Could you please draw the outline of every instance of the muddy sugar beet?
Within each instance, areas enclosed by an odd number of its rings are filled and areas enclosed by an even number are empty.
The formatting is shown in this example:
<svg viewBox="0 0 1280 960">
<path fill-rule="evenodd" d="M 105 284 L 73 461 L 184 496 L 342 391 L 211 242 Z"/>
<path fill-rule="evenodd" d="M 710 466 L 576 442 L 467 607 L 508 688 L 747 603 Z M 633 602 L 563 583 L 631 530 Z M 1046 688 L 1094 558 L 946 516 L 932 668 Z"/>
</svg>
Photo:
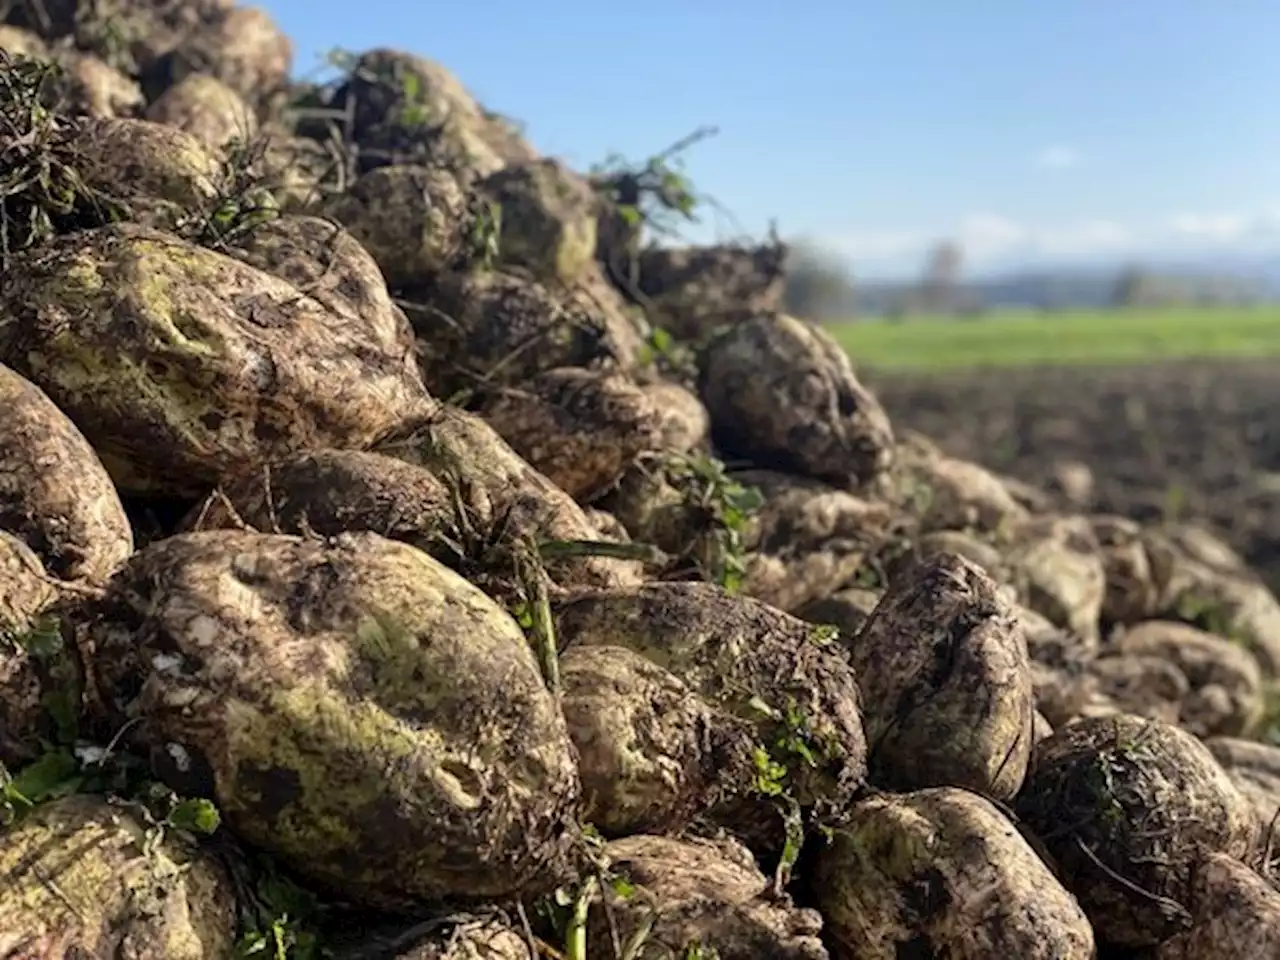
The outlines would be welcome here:
<svg viewBox="0 0 1280 960">
<path fill-rule="evenodd" d="M 120 572 L 83 630 L 95 650 L 101 694 L 120 722 L 135 721 L 134 745 L 148 752 L 157 771 L 176 790 L 212 797 L 237 833 L 317 881 L 369 904 L 398 906 L 448 897 L 494 898 L 553 882 L 565 865 L 579 790 L 576 765 L 564 721 L 516 622 L 482 593 L 420 550 L 371 534 L 347 534 L 331 542 L 233 530 L 173 536 L 138 552 Z"/>
</svg>

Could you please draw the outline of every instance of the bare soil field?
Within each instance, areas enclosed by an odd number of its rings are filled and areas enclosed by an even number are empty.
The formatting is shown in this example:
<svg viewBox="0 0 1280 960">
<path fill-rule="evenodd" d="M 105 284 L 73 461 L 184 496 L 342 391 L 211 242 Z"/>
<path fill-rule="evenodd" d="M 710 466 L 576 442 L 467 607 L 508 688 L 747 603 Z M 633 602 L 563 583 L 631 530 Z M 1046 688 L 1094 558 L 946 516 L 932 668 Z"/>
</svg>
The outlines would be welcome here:
<svg viewBox="0 0 1280 960">
<path fill-rule="evenodd" d="M 1184 519 L 1201 519 L 1223 533 L 1276 587 L 1280 574 L 1280 360 L 1200 360 L 1136 366 L 1040 367 L 910 373 L 864 370 L 863 377 L 881 399 L 896 427 L 924 432 L 948 452 L 1037 485 L 1061 486 L 1064 462 L 1075 461 L 1088 465 L 1095 479 L 1090 509 L 1127 514 L 1146 522 L 1173 513 Z"/>
</svg>

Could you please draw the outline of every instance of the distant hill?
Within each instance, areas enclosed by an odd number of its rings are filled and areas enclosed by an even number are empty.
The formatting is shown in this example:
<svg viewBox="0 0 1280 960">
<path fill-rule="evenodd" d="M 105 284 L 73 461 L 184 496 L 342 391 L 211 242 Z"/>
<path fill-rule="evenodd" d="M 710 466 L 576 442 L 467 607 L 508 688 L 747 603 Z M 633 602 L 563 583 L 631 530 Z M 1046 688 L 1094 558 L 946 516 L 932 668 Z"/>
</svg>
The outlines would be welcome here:
<svg viewBox="0 0 1280 960">
<path fill-rule="evenodd" d="M 991 309 L 1023 309 L 1056 310 L 1100 308 L 1111 304 L 1119 281 L 1127 267 L 1113 265 L 1065 269 L 1037 268 L 971 279 L 960 284 L 961 299 Z M 1138 268 L 1164 286 L 1173 301 L 1191 303 L 1236 303 L 1280 300 L 1280 262 L 1255 262 L 1228 261 L 1221 263 L 1142 265 Z M 864 280 L 855 284 L 853 316 L 872 316 L 892 313 L 912 289 L 912 282 Z"/>
</svg>

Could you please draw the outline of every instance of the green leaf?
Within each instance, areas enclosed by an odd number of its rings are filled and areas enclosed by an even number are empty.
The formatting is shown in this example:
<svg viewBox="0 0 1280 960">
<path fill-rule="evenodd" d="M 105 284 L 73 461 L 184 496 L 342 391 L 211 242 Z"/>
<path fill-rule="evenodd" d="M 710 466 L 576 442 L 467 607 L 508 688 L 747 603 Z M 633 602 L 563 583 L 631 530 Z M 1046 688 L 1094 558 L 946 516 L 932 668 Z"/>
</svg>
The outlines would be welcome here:
<svg viewBox="0 0 1280 960">
<path fill-rule="evenodd" d="M 213 834 L 221 823 L 220 812 L 211 801 L 201 798 L 189 798 L 178 803 L 167 818 L 169 824 L 174 828 L 205 835 Z"/>
<path fill-rule="evenodd" d="M 79 785 L 79 763 L 72 752 L 64 750 L 57 750 L 46 753 L 20 770 L 4 788 L 5 794 L 33 806 L 49 799 L 74 793 Z"/>
<path fill-rule="evenodd" d="M 252 957 L 262 953 L 266 950 L 268 945 L 266 935 L 259 932 L 245 933 L 238 946 L 237 955 L 241 957 Z"/>
<path fill-rule="evenodd" d="M 64 744 L 73 744 L 78 733 L 79 703 L 76 694 L 65 689 L 45 692 L 41 698 L 41 704 L 53 720 L 59 741 Z"/>
<path fill-rule="evenodd" d="M 19 644 L 33 657 L 43 660 L 53 659 L 63 652 L 64 645 L 59 622 L 56 617 L 43 616 L 24 634 L 19 637 Z"/>
<path fill-rule="evenodd" d="M 426 110 L 422 105 L 416 105 L 407 106 L 401 111 L 400 118 L 400 123 L 407 127 L 417 127 L 427 125 L 428 114 Z"/>
<path fill-rule="evenodd" d="M 800 756 L 808 766 L 815 767 L 818 765 L 814 754 L 807 744 L 797 739 L 792 738 L 788 745 L 790 750 Z"/>
<path fill-rule="evenodd" d="M 637 889 L 635 884 L 625 877 L 616 875 L 610 878 L 610 884 L 615 893 L 622 899 L 628 899 L 634 895 Z"/>
<path fill-rule="evenodd" d="M 774 760 L 764 748 L 758 746 L 753 749 L 753 760 L 757 771 L 756 782 L 756 787 L 759 792 L 767 796 L 779 796 L 783 794 L 784 790 L 783 782 L 786 776 L 786 769 Z"/>
<path fill-rule="evenodd" d="M 779 892 L 789 882 L 793 868 L 798 860 L 804 839 L 804 821 L 798 802 L 788 796 L 785 800 L 784 820 L 785 824 L 785 839 L 783 851 L 777 867 L 775 882 Z"/>
<path fill-rule="evenodd" d="M 839 628 L 831 624 L 814 625 L 810 632 L 810 639 L 815 645 L 822 646 L 827 646 L 837 641 L 840 637 Z"/>
<path fill-rule="evenodd" d="M 512 607 L 511 614 L 520 626 L 526 631 L 532 629 L 534 622 L 531 608 L 529 604 L 525 602 L 519 602 Z"/>
</svg>

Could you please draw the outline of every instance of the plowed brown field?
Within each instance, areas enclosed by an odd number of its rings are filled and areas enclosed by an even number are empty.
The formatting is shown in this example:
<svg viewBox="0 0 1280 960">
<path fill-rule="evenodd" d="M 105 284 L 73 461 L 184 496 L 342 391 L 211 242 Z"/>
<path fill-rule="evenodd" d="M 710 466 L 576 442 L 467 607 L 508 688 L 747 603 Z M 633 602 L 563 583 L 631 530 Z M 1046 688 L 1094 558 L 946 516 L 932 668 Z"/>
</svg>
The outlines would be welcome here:
<svg viewBox="0 0 1280 960">
<path fill-rule="evenodd" d="M 1207 521 L 1266 573 L 1273 588 L 1280 587 L 1280 359 L 1261 361 L 1184 361 L 1138 366 L 1066 367 L 908 373 L 862 369 L 862 377 L 880 395 L 897 429 L 917 429 L 937 441 L 946 451 L 1036 484 L 1050 481 L 1059 464 L 1072 459 L 1090 466 L 1095 478 L 1094 508 L 1150 520 L 1170 511 Z"/>
</svg>

